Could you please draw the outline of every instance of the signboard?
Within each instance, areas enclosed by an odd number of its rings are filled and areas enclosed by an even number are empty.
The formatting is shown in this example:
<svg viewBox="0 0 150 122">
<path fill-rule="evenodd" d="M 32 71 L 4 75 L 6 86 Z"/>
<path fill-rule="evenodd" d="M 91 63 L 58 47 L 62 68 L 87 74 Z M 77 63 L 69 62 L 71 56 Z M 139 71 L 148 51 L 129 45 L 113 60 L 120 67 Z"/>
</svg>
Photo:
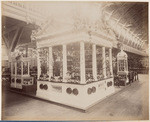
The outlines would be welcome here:
<svg viewBox="0 0 150 122">
<path fill-rule="evenodd" d="M 55 85 L 51 85 L 52 87 L 52 91 L 53 91 L 57 92 L 62 93 L 62 86 Z"/>
</svg>

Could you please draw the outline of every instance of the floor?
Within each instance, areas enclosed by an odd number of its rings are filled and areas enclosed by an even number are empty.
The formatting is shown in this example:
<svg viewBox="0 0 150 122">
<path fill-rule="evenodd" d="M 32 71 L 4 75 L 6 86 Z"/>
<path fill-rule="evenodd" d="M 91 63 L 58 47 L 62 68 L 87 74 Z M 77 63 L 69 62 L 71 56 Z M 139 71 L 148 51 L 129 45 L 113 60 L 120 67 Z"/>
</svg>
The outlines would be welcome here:
<svg viewBox="0 0 150 122">
<path fill-rule="evenodd" d="M 131 86 L 129 85 L 121 90 L 118 90 L 118 92 L 95 105 L 85 112 L 69 107 L 63 105 L 59 105 L 48 101 L 45 101 L 19 94 L 7 90 L 3 93 L 3 97 L 2 104 L 3 102 L 2 115 L 2 119 L 5 120 L 143 120 L 148 119 L 148 114 L 149 116 L 148 110 L 149 106 L 148 105 L 148 85 L 149 87 L 148 80 L 148 75 L 139 75 L 139 82 L 137 81 L 131 84 Z"/>
</svg>

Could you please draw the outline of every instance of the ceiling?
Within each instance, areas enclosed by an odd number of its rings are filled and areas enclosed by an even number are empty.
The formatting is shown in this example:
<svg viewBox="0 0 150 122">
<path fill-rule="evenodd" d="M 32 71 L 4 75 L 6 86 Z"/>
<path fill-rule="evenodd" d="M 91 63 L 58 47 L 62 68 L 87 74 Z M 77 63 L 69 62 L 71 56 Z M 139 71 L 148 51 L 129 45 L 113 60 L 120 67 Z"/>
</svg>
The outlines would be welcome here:
<svg viewBox="0 0 150 122">
<path fill-rule="evenodd" d="M 14 50 L 17 45 L 21 45 L 26 43 L 30 43 L 31 42 L 31 38 L 30 38 L 32 31 L 32 30 L 36 28 L 36 26 L 32 24 L 27 24 L 26 22 L 11 18 L 4 16 L 2 16 L 2 38 L 4 41 L 6 45 L 7 49 L 11 50 L 9 51 L 14 51 Z M 17 30 L 19 30 L 18 34 L 17 35 Z M 16 34 L 16 39 L 15 37 Z"/>
<path fill-rule="evenodd" d="M 92 16 L 92 12 L 90 11 L 96 10 L 96 14 L 101 13 L 103 9 L 104 10 L 104 14 L 108 15 L 110 20 L 114 20 L 118 22 L 117 23 L 122 25 L 126 27 L 132 33 L 138 37 L 141 39 L 139 40 L 144 40 L 145 42 L 145 47 L 149 48 L 148 47 L 148 2 L 78 2 L 78 4 L 74 4 L 75 2 L 68 2 L 66 5 L 65 2 L 32 2 L 28 4 L 30 4 L 36 6 L 34 7 L 43 10 L 44 8 L 47 13 L 43 16 L 47 16 L 52 17 L 56 14 L 57 18 L 58 16 L 60 21 L 61 19 L 59 18 L 63 18 L 68 19 L 62 16 L 66 16 L 65 10 L 68 14 L 68 11 L 72 12 L 71 9 L 77 7 L 77 10 L 83 10 L 80 8 L 84 8 L 85 9 L 81 12 L 78 13 L 82 13 L 91 18 L 93 18 Z M 12 48 L 11 51 L 15 50 L 16 45 L 24 44 L 25 43 L 31 42 L 30 35 L 31 37 L 32 30 L 37 28 L 38 27 L 33 24 L 27 24 L 27 22 L 24 22 L 19 20 L 4 16 L 2 16 L 2 31 L 3 39 L 4 39 L 7 46 L 7 48 Z M 98 5 L 101 9 L 97 12 L 98 9 L 89 9 L 85 7 L 85 3 L 91 3 L 97 6 Z M 18 33 L 18 38 L 20 39 L 16 40 L 15 40 L 14 36 L 17 35 L 17 29 L 23 33 Z M 72 16 L 72 13 L 68 15 Z M 69 6 L 73 5 L 73 7 Z"/>
<path fill-rule="evenodd" d="M 126 27 L 130 29 L 132 33 L 133 32 L 136 36 L 137 34 L 139 38 L 146 41 L 147 44 L 148 42 L 148 3 L 146 2 L 115 2 L 105 8 L 105 10 L 108 12 L 113 14 L 111 15 L 110 19 L 113 18 L 117 19 L 121 24 L 126 25 Z"/>
</svg>

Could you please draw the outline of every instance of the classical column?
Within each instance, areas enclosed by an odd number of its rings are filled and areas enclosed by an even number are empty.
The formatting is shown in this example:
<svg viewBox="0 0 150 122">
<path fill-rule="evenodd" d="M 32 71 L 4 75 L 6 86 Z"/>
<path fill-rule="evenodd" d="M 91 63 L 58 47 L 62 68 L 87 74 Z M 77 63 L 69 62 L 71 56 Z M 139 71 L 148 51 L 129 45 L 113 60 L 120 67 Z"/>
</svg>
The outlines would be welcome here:
<svg viewBox="0 0 150 122">
<path fill-rule="evenodd" d="M 92 46 L 92 51 L 93 49 L 92 54 L 92 64 L 93 76 L 94 80 L 98 81 L 97 80 L 97 65 L 96 52 L 96 45 L 94 43 Z"/>
<path fill-rule="evenodd" d="M 66 78 L 67 68 L 67 54 L 66 45 L 63 45 L 63 82 L 68 82 L 64 79 Z"/>
<path fill-rule="evenodd" d="M 40 66 L 41 68 L 40 59 L 39 53 L 40 49 L 37 49 L 37 79 L 41 78 L 40 77 L 41 71 L 41 69 Z"/>
<path fill-rule="evenodd" d="M 109 56 L 110 68 L 111 76 L 113 76 L 113 72 L 112 63 L 112 49 L 110 47 L 109 52 Z"/>
<path fill-rule="evenodd" d="M 52 75 L 53 77 L 53 60 L 52 47 L 49 47 L 49 80 L 50 82 Z"/>
<path fill-rule="evenodd" d="M 102 47 L 102 52 L 103 64 L 103 73 L 105 79 L 106 77 L 106 60 L 105 47 Z"/>
<path fill-rule="evenodd" d="M 86 81 L 85 76 L 85 55 L 84 42 L 80 42 L 80 84 L 86 84 L 86 82 L 85 79 Z"/>
</svg>

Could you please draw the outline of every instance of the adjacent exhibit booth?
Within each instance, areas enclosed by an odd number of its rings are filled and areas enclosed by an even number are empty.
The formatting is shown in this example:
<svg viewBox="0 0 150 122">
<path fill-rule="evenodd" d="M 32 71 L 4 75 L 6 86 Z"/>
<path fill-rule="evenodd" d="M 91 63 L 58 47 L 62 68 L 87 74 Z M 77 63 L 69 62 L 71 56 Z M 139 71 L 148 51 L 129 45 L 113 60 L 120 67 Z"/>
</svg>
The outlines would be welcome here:
<svg viewBox="0 0 150 122">
<path fill-rule="evenodd" d="M 36 92 L 36 78 L 37 80 L 36 76 L 37 72 L 36 71 L 36 58 L 34 57 L 33 56 L 30 50 L 28 50 L 28 56 L 26 51 L 19 50 L 18 52 L 17 48 L 12 54 L 11 59 L 11 79 L 10 86 L 12 89 L 21 91 L 26 93 L 29 92 L 27 93 L 31 92 L 30 93 Z"/>
<path fill-rule="evenodd" d="M 37 40 L 37 50 L 38 52 L 37 56 L 38 72 L 37 89 L 36 96 L 40 98 L 52 101 L 74 107 L 82 109 L 86 109 L 95 104 L 101 100 L 114 92 L 114 86 L 112 64 L 112 42 L 108 40 L 99 34 L 95 33 L 92 33 L 92 39 L 89 39 L 89 35 L 88 31 L 82 31 L 74 31 L 70 33 L 64 33 L 56 35 L 50 35 L 44 36 Z"/>
<path fill-rule="evenodd" d="M 117 54 L 117 70 L 118 78 L 119 82 L 118 80 L 119 84 L 119 85 L 123 85 L 124 87 L 128 82 L 129 84 L 128 72 L 129 74 L 128 69 L 128 57 L 126 53 L 122 50 Z"/>
<path fill-rule="evenodd" d="M 11 74 L 11 87 L 14 88 L 22 89 L 24 85 L 25 86 L 33 85 L 33 77 L 30 77 L 30 73 L 29 66 L 30 65 L 29 62 L 29 58 L 25 58 L 21 57 L 18 59 L 14 58 L 13 60 L 12 58 L 11 65 L 11 71 L 12 69 Z"/>
</svg>

